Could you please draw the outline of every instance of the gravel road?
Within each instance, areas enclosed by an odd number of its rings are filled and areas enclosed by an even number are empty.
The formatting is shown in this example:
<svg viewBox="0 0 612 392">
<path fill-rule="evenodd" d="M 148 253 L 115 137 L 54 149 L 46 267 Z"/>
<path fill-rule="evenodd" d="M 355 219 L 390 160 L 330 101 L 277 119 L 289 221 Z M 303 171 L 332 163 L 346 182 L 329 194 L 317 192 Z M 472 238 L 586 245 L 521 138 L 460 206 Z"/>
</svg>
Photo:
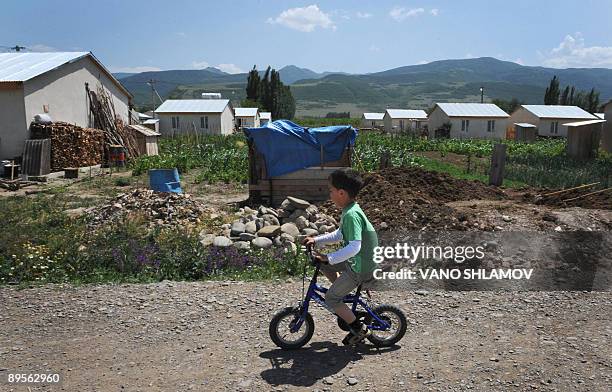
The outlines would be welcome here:
<svg viewBox="0 0 612 392">
<path fill-rule="evenodd" d="M 409 317 L 409 330 L 398 346 L 380 351 L 369 344 L 347 349 L 339 343 L 344 335 L 327 312 L 317 305 L 313 312 L 316 325 L 314 337 L 304 349 L 289 352 L 277 349 L 269 339 L 267 328 L 273 313 L 282 306 L 295 304 L 301 293 L 301 281 L 270 282 L 163 282 L 154 284 L 81 286 L 51 285 L 19 290 L 13 287 L 0 287 L 0 391 L 29 391 L 27 386 L 5 384 L 8 373 L 45 371 L 58 372 L 63 376 L 62 384 L 49 389 L 31 386 L 29 390 L 94 391 L 283 391 L 287 390 L 332 391 L 608 391 L 612 381 L 612 292 L 498 292 L 388 291 L 374 293 L 373 303 L 396 303 Z"/>
</svg>

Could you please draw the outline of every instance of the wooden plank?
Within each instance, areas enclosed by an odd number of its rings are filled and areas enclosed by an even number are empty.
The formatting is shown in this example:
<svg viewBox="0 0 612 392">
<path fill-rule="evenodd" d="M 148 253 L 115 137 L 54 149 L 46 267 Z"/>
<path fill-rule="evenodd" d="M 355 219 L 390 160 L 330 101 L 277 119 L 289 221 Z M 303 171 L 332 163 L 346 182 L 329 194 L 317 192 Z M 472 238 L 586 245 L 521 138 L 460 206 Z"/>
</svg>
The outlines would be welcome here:
<svg viewBox="0 0 612 392">
<path fill-rule="evenodd" d="M 334 166 L 336 167 L 325 167 L 322 169 L 319 167 L 313 167 L 304 169 L 278 176 L 273 177 L 274 180 L 283 179 L 322 179 L 327 180 L 330 174 L 337 170 L 343 167 Z"/>
<path fill-rule="evenodd" d="M 491 161 L 491 168 L 489 180 L 489 185 L 501 186 L 503 182 L 505 162 L 506 160 L 506 144 L 496 144 L 494 147 L 492 156 Z"/>
</svg>

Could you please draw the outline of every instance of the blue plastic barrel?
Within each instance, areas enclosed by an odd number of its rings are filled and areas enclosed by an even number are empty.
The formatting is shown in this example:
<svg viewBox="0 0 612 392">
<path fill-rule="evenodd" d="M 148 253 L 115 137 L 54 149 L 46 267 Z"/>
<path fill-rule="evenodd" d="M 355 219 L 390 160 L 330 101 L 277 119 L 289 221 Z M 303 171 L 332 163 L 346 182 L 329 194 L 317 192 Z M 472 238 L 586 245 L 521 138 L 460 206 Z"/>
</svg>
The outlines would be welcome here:
<svg viewBox="0 0 612 392">
<path fill-rule="evenodd" d="M 148 171 L 149 175 L 149 179 L 150 189 L 159 192 L 167 192 L 182 193 L 182 190 L 180 186 L 180 182 L 178 170 L 175 168 L 173 169 L 152 169 Z"/>
</svg>

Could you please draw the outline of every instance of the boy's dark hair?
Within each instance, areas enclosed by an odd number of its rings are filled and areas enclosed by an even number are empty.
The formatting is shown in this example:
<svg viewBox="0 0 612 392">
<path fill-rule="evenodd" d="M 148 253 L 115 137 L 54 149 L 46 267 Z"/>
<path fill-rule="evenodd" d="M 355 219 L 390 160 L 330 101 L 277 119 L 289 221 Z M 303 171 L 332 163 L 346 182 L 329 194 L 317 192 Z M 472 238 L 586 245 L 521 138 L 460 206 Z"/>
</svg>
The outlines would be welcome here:
<svg viewBox="0 0 612 392">
<path fill-rule="evenodd" d="M 348 168 L 343 168 L 333 171 L 329 177 L 330 182 L 332 186 L 338 189 L 345 190 L 351 198 L 355 198 L 360 190 L 363 186 L 363 180 L 356 170 Z"/>
</svg>

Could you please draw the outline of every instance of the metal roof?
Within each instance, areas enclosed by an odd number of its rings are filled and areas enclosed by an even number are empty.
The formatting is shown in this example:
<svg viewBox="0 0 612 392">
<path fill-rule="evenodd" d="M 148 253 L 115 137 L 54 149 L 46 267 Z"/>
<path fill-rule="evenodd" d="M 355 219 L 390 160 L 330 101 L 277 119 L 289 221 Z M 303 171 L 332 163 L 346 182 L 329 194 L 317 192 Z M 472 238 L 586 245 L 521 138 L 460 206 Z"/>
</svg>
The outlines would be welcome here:
<svg viewBox="0 0 612 392">
<path fill-rule="evenodd" d="M 572 127 L 588 125 L 607 122 L 605 120 L 601 120 L 597 119 L 595 120 L 590 120 L 584 121 L 574 122 L 563 124 L 561 124 L 568 127 Z"/>
<path fill-rule="evenodd" d="M 145 125 L 151 124 L 154 124 L 160 121 L 158 120 L 160 119 L 148 119 L 141 123 Z"/>
<path fill-rule="evenodd" d="M 391 118 L 412 119 L 420 119 L 427 120 L 427 113 L 423 110 L 416 110 L 394 109 L 387 109 L 385 113 L 388 113 Z"/>
<path fill-rule="evenodd" d="M 510 116 L 496 105 L 491 103 L 436 103 L 437 106 L 450 117 L 508 117 Z"/>
<path fill-rule="evenodd" d="M 240 117 L 254 117 L 257 115 L 258 109 L 259 108 L 235 108 L 235 116 Z"/>
<path fill-rule="evenodd" d="M 571 119 L 596 119 L 596 117 L 577 106 L 553 105 L 523 105 L 521 106 L 539 118 L 548 118 Z"/>
<path fill-rule="evenodd" d="M 536 128 L 536 125 L 528 123 L 515 123 L 513 124 L 524 128 Z"/>
<path fill-rule="evenodd" d="M 229 99 L 223 99 L 219 100 L 215 99 L 190 99 L 178 100 L 168 99 L 161 104 L 155 111 L 155 113 L 222 113 L 229 103 Z"/>
<path fill-rule="evenodd" d="M 605 119 L 605 113 L 594 113 L 594 115 L 600 119 Z"/>
<path fill-rule="evenodd" d="M 383 120 L 384 117 L 384 113 L 363 113 L 363 117 L 367 120 Z"/>
<path fill-rule="evenodd" d="M 132 124 L 133 125 L 128 125 L 129 128 L 142 134 L 145 136 L 161 136 L 161 134 L 142 125 Z"/>
<path fill-rule="evenodd" d="M 270 120 L 271 118 L 271 112 L 260 112 L 260 118 L 262 119 L 266 119 Z"/>
<path fill-rule="evenodd" d="M 77 61 L 85 57 L 89 56 L 126 95 L 131 97 L 132 95 L 104 66 L 91 52 L 58 52 L 20 53 L 0 53 L 0 83 L 5 83 L 24 82 L 31 79 L 58 68 L 63 65 Z"/>
<path fill-rule="evenodd" d="M 0 82 L 23 82 L 57 68 L 62 65 L 68 63 L 73 62 L 89 55 L 89 52 L 52 52 L 48 53 L 0 53 Z"/>
</svg>

